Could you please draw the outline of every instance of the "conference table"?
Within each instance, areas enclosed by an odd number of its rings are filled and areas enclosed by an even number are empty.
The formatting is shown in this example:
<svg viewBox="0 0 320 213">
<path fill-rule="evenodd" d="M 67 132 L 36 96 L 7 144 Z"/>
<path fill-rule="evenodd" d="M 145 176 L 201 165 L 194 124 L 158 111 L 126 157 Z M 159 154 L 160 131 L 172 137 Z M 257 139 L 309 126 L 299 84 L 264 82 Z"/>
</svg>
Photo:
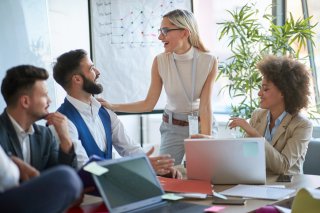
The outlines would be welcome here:
<svg viewBox="0 0 320 213">
<path fill-rule="evenodd" d="M 282 182 L 276 182 L 277 175 L 267 175 L 267 181 L 266 185 L 270 185 L 274 186 L 277 185 L 284 186 L 289 189 L 295 189 L 297 193 L 297 191 L 302 188 L 320 188 L 320 176 L 299 174 L 293 176 L 292 182 L 288 183 Z M 279 201 L 270 200 L 256 199 L 247 199 L 246 204 L 244 205 L 220 205 L 226 208 L 219 211 L 219 213 L 236 213 L 251 212 L 257 209 L 266 205 L 272 204 Z M 214 185 L 213 187 L 214 191 L 219 192 L 230 188 L 236 185 Z M 209 198 L 205 200 L 188 200 L 188 202 L 192 202 L 194 203 L 207 205 L 211 205 L 211 199 Z"/>
<path fill-rule="evenodd" d="M 320 188 L 320 176 L 299 174 L 293 176 L 292 182 L 288 183 L 282 182 L 276 182 L 277 175 L 267 175 L 267 185 L 280 185 L 290 189 L 295 189 L 297 193 L 297 191 L 302 188 Z M 251 212 L 263 206 L 275 203 L 276 201 L 271 200 L 255 199 L 248 199 L 245 205 L 220 205 L 225 207 L 218 212 L 221 213 L 226 213 Z M 85 195 L 83 202 L 79 207 L 70 209 L 68 212 L 71 213 L 75 213 L 79 212 L 84 213 L 103 212 L 107 212 L 102 200 L 100 197 Z M 178 202 L 187 202 L 212 206 L 211 202 L 212 198 L 208 197 L 207 199 L 184 199 Z M 214 185 L 213 188 L 215 192 L 220 192 L 236 185 Z"/>
</svg>

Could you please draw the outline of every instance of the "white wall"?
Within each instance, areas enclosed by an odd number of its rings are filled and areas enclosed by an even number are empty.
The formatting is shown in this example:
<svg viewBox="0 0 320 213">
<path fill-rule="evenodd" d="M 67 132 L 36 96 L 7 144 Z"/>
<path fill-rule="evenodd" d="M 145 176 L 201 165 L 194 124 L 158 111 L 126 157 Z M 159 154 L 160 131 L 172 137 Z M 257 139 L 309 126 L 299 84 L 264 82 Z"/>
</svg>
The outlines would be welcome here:
<svg viewBox="0 0 320 213">
<path fill-rule="evenodd" d="M 48 11 L 50 31 L 51 55 L 51 61 L 54 62 L 58 56 L 65 52 L 75 49 L 83 49 L 90 53 L 89 25 L 88 12 L 88 0 L 48 0 Z M 58 108 L 64 100 L 65 94 L 64 90 L 56 83 L 54 84 L 55 92 L 55 103 Z"/>
<path fill-rule="evenodd" d="M 25 64 L 30 64 L 48 69 L 50 61 L 50 52 L 49 29 L 47 10 L 47 4 L 46 0 L 0 0 L 0 27 L 1 31 L 0 36 L 0 79 L 2 79 L 5 75 L 6 70 L 14 66 Z M 1 95 L 0 100 L 0 111 L 2 111 L 6 105 Z M 52 79 L 49 78 L 48 85 L 51 92 L 53 83 Z M 48 92 L 51 97 L 53 93 Z"/>
<path fill-rule="evenodd" d="M 7 69 L 22 64 L 30 64 L 46 68 L 51 75 L 48 82 L 49 95 L 53 101 L 50 110 L 54 111 L 61 103 L 65 95 L 64 91 L 55 83 L 52 77 L 52 63 L 56 57 L 64 52 L 72 49 L 81 48 L 89 52 L 90 48 L 89 36 L 88 9 L 87 0 L 2 0 L 0 3 L 0 24 L 1 28 L 0 39 L 0 78 L 3 78 Z M 5 105 L 2 96 L 0 98 L 0 108 L 1 112 Z"/>
<path fill-rule="evenodd" d="M 51 61 L 54 62 L 58 56 L 68 51 L 75 49 L 85 49 L 90 55 L 90 37 L 89 28 L 88 5 L 88 0 L 48 0 L 48 11 L 50 31 L 51 55 Z M 139 116 L 120 116 L 120 119 L 124 124 L 128 134 L 136 143 L 140 143 L 139 122 Z M 66 94 L 62 87 L 56 83 L 54 84 L 55 92 L 55 104 L 58 108 L 63 101 Z M 119 156 L 116 153 L 115 156 Z"/>
</svg>

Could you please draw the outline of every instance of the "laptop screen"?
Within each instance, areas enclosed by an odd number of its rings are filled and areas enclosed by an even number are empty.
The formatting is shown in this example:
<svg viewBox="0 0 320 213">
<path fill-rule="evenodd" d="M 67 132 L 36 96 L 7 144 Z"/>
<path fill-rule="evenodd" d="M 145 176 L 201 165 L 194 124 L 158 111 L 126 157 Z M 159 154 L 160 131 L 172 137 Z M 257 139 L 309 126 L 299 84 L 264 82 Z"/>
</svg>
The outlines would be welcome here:
<svg viewBox="0 0 320 213">
<path fill-rule="evenodd" d="M 161 201 L 161 197 L 164 193 L 150 164 L 146 156 L 140 156 L 136 157 L 129 157 L 113 160 L 109 160 L 97 163 L 100 165 L 108 169 L 108 172 L 100 176 L 94 176 L 95 181 L 110 211 L 119 207 L 126 207 L 124 208 L 119 208 L 127 210 L 138 208 L 152 203 Z"/>
</svg>

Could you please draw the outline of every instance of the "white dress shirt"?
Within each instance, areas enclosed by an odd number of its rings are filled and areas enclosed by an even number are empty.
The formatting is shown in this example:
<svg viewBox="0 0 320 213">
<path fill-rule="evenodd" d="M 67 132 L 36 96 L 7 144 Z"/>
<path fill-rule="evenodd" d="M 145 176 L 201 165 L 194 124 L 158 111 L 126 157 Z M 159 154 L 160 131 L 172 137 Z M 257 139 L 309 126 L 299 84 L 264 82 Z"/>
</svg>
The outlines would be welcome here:
<svg viewBox="0 0 320 213">
<path fill-rule="evenodd" d="M 23 160 L 29 164 L 30 164 L 31 155 L 30 146 L 30 140 L 29 136 L 33 134 L 34 133 L 34 129 L 32 125 L 30 127 L 27 131 L 24 130 L 8 112 L 8 116 L 12 123 L 21 146 L 23 156 Z"/>
<path fill-rule="evenodd" d="M 18 185 L 18 183 L 20 175 L 19 170 L 15 163 L 13 163 L 5 153 L 1 146 L 0 147 L 0 192 L 2 192 L 13 187 Z"/>
<path fill-rule="evenodd" d="M 93 96 L 91 99 L 91 104 L 84 103 L 68 95 L 66 98 L 78 111 L 86 124 L 96 143 L 99 148 L 104 151 L 106 150 L 106 135 L 104 127 L 100 118 L 98 114 L 101 105 Z M 107 109 L 110 116 L 111 121 L 112 139 L 113 146 L 116 150 L 121 156 L 125 156 L 132 155 L 140 153 L 144 153 L 140 145 L 134 143 L 129 137 L 126 133 L 123 125 L 115 113 Z M 73 142 L 76 155 L 77 155 L 78 167 L 80 167 L 86 163 L 89 159 L 87 154 L 79 139 L 79 135 L 76 127 L 69 119 L 69 130 L 70 136 Z"/>
</svg>

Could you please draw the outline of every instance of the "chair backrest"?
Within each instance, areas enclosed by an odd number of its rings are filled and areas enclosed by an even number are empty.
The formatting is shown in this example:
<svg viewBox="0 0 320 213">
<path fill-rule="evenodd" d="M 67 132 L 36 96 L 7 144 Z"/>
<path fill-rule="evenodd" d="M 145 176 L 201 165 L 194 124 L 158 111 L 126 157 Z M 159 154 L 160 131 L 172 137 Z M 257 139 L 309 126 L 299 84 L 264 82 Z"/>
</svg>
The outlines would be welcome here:
<svg viewBox="0 0 320 213">
<path fill-rule="evenodd" d="M 306 155 L 305 160 L 303 167 L 304 174 L 320 175 L 320 165 L 319 167 L 320 161 L 320 141 L 316 141 L 312 140 L 313 141 L 310 141 Z"/>
</svg>

